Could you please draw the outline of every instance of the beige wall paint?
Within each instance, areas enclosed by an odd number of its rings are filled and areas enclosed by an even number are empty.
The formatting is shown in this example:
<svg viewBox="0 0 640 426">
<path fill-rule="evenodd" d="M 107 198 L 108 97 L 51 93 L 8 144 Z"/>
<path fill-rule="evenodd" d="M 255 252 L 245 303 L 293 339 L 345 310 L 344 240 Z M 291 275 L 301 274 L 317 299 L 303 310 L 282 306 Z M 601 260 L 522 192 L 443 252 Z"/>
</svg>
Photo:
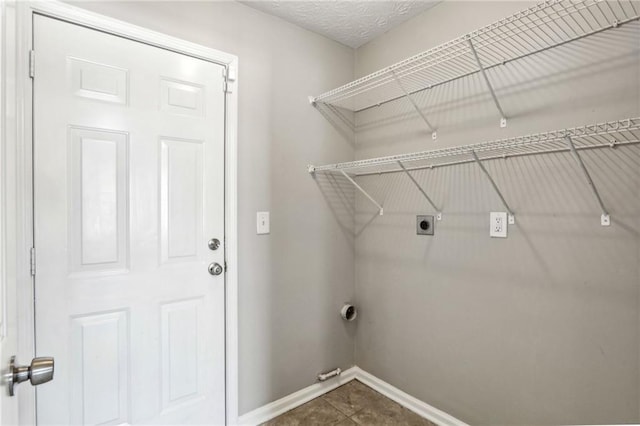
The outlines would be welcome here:
<svg viewBox="0 0 640 426">
<path fill-rule="evenodd" d="M 354 153 L 352 135 L 338 130 L 308 103 L 307 97 L 352 80 L 354 50 L 235 2 L 98 2 L 76 3 L 81 7 L 187 40 L 237 55 L 239 59 L 239 227 L 240 414 L 244 413 L 312 384 L 318 372 L 337 367 L 347 368 L 353 365 L 354 347 L 353 331 L 340 320 L 339 311 L 343 302 L 353 298 L 354 269 L 353 222 L 351 201 L 334 197 L 333 181 L 313 180 L 305 170 L 308 163 L 352 160 Z M 256 235 L 256 211 L 271 211 L 271 235 Z"/>
<path fill-rule="evenodd" d="M 489 211 L 505 211 L 499 200 L 477 166 L 469 165 L 416 172 L 415 176 L 444 213 L 433 238 L 415 236 L 415 215 L 434 212 L 405 175 L 369 176 L 358 181 L 385 207 L 381 218 L 364 197 L 356 198 L 356 293 L 360 311 L 356 344 L 356 364 L 395 386 L 471 424 L 541 424 L 638 423 L 640 419 L 640 251 L 640 147 L 627 148 L 586 153 L 583 157 L 613 216 L 611 228 L 600 227 L 598 206 L 571 156 L 561 154 L 493 161 L 486 164 L 518 217 L 506 240 L 488 238 Z M 505 130 L 498 127 L 499 117 L 479 75 L 418 97 L 420 104 L 430 105 L 426 114 L 438 127 L 439 140 L 433 143 L 427 130 L 406 101 L 357 115 L 357 159 L 464 144 L 640 115 L 640 27 L 637 23 L 503 68 L 490 73 L 510 122 Z M 356 78 L 526 8 L 533 2 L 479 2 L 447 1 L 356 50 Z"/>
</svg>

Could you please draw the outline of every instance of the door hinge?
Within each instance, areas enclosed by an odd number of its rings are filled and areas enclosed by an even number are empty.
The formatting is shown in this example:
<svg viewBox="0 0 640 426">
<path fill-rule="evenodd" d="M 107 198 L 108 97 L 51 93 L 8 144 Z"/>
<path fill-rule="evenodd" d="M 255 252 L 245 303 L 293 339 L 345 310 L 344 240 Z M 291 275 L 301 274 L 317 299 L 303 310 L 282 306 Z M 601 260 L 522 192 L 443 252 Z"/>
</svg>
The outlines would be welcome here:
<svg viewBox="0 0 640 426">
<path fill-rule="evenodd" d="M 30 50 L 29 53 L 29 74 L 30 78 L 34 78 L 35 76 L 35 52 L 34 50 Z"/>
<path fill-rule="evenodd" d="M 32 276 L 35 276 L 36 272 L 36 263 L 35 258 L 36 254 L 35 249 L 33 246 L 30 250 L 30 272 Z"/>
<path fill-rule="evenodd" d="M 223 89 L 225 93 L 233 93 L 233 84 L 237 78 L 237 73 L 235 67 L 229 65 L 223 69 L 223 79 L 224 77 L 223 85 Z"/>
<path fill-rule="evenodd" d="M 224 270 L 226 274 L 227 271 L 227 263 L 228 262 L 224 261 Z"/>
</svg>

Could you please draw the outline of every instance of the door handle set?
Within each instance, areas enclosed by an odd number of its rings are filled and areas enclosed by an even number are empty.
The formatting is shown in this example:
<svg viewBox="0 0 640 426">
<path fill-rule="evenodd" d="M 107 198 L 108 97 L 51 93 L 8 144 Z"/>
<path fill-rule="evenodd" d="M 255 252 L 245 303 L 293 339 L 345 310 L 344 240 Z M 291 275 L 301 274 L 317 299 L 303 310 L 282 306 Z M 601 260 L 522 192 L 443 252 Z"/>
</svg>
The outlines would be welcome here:
<svg viewBox="0 0 640 426">
<path fill-rule="evenodd" d="M 16 365 L 16 357 L 12 355 L 9 366 L 9 370 L 5 376 L 5 381 L 8 385 L 9 393 L 10 396 L 14 396 L 15 392 L 15 386 L 20 383 L 29 380 L 33 386 L 36 386 L 50 381 L 53 379 L 54 371 L 54 357 L 42 357 L 34 358 L 29 366 L 22 366 Z"/>
<path fill-rule="evenodd" d="M 224 271 L 224 269 L 219 263 L 213 262 L 208 265 L 208 272 L 212 275 L 216 276 L 222 274 Z M 216 238 L 211 238 L 207 244 L 209 249 L 213 251 L 217 250 L 220 246 L 220 240 Z"/>
</svg>

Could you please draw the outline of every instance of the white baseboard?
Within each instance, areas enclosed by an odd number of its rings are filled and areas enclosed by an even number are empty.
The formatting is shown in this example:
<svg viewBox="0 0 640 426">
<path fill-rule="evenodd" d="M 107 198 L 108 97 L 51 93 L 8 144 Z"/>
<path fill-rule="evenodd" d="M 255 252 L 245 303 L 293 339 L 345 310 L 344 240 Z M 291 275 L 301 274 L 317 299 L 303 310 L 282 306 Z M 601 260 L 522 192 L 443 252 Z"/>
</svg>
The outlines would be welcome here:
<svg viewBox="0 0 640 426">
<path fill-rule="evenodd" d="M 274 418 L 330 391 L 349 382 L 355 378 L 356 370 L 356 366 L 342 372 L 341 376 L 322 382 L 313 384 L 294 393 L 242 415 L 238 419 L 238 424 L 241 425 L 253 426 L 258 425 Z"/>
<path fill-rule="evenodd" d="M 238 420 L 239 425 L 255 426 L 270 420 L 355 379 L 359 381 L 403 406 L 421 416 L 441 426 L 468 426 L 467 424 L 444 412 L 410 395 L 355 366 L 343 372 L 339 377 L 320 383 L 316 383 L 294 393 L 240 416 Z"/>
<path fill-rule="evenodd" d="M 441 426 L 468 426 L 466 423 L 416 398 L 357 367 L 354 367 L 355 371 L 355 378 L 366 385 L 408 409 L 425 418 Z"/>
</svg>

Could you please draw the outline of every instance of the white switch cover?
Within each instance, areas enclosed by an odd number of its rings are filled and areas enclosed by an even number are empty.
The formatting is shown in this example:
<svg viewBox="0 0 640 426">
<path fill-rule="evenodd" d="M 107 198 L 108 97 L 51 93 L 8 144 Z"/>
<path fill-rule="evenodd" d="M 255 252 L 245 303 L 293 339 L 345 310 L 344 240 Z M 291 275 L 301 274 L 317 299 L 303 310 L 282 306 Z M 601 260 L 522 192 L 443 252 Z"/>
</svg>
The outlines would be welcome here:
<svg viewBox="0 0 640 426">
<path fill-rule="evenodd" d="M 508 224 L 507 219 L 507 212 L 490 212 L 490 237 L 503 238 L 507 238 L 507 228 Z"/>
<path fill-rule="evenodd" d="M 257 234 L 269 234 L 270 232 L 270 221 L 269 212 L 257 212 Z"/>
</svg>

